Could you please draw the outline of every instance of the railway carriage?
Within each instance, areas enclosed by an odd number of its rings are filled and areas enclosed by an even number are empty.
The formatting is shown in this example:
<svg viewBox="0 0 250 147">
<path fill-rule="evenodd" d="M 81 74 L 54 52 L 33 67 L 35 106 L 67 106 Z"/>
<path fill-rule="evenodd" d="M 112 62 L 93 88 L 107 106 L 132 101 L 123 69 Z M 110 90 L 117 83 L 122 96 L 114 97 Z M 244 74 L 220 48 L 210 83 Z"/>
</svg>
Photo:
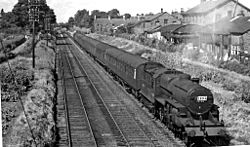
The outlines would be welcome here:
<svg viewBox="0 0 250 147">
<path fill-rule="evenodd" d="M 96 49 L 97 44 L 99 44 L 101 43 L 91 38 L 84 35 L 83 35 L 76 33 L 74 35 L 74 38 L 81 47 L 85 49 L 87 53 L 89 53 L 93 58 L 94 56 L 92 55 L 95 55 Z M 87 41 L 82 41 L 82 40 L 86 40 Z"/>
<path fill-rule="evenodd" d="M 115 50 L 117 49 L 112 46 L 102 42 L 100 43 L 95 46 L 96 47 L 95 51 L 96 49 L 95 55 L 94 55 L 97 61 L 101 63 L 105 68 L 107 63 L 106 61 L 107 60 L 106 58 L 106 54 L 108 50 Z"/>
<path fill-rule="evenodd" d="M 138 79 L 137 81 L 139 75 L 138 72 L 141 67 L 142 69 L 142 65 L 146 63 L 147 61 L 140 58 L 133 58 L 135 57 L 129 54 L 125 54 L 123 51 L 116 49 L 113 50 L 108 50 L 106 54 L 106 62 L 108 67 L 112 72 L 114 74 L 118 77 L 117 78 L 121 79 L 126 86 L 131 88 L 137 91 L 138 89 L 139 91 L 138 81 Z"/>
<path fill-rule="evenodd" d="M 138 97 L 138 93 L 141 88 L 142 77 L 141 75 L 143 74 L 144 70 L 153 68 L 158 66 L 160 64 L 159 63 L 148 61 L 144 59 L 134 55 L 118 49 L 115 49 L 111 50 L 107 50 L 106 55 L 106 62 L 108 67 L 114 74 L 114 75 L 118 77 L 121 81 L 127 88 L 128 89 Z"/>
</svg>

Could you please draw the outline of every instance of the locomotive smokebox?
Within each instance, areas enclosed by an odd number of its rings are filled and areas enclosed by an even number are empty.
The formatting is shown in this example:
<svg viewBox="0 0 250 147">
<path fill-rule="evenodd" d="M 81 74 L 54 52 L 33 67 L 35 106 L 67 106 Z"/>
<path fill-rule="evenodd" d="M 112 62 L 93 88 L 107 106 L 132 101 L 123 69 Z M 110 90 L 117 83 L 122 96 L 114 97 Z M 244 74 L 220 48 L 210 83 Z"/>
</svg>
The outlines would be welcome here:
<svg viewBox="0 0 250 147">
<path fill-rule="evenodd" d="M 171 78 L 167 75 L 163 76 L 162 75 L 161 84 L 162 92 L 168 95 L 183 105 L 187 107 L 190 112 L 194 115 L 201 115 L 207 113 L 212 108 L 213 104 L 213 96 L 210 90 L 186 78 Z"/>
</svg>

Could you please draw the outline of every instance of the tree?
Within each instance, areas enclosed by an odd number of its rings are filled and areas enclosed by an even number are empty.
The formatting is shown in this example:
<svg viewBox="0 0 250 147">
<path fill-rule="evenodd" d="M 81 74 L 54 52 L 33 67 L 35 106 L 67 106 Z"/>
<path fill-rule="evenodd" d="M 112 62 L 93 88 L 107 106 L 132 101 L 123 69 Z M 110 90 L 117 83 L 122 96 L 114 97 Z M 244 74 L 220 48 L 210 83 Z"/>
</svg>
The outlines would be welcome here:
<svg viewBox="0 0 250 147">
<path fill-rule="evenodd" d="M 14 9 L 13 7 L 12 12 L 16 17 L 15 24 L 20 27 L 24 27 L 29 24 L 28 6 L 28 0 L 18 0 L 18 3 L 14 5 Z"/>
<path fill-rule="evenodd" d="M 94 18 L 96 16 L 98 18 L 107 18 L 108 16 L 108 14 L 106 12 L 97 10 L 93 10 L 91 13 L 91 18 Z"/>
<path fill-rule="evenodd" d="M 74 21 L 77 26 L 85 27 L 89 27 L 90 25 L 90 20 L 89 11 L 88 11 L 85 9 L 81 10 L 78 10 L 74 17 L 74 20 L 76 21 Z"/>
<path fill-rule="evenodd" d="M 144 15 L 147 16 L 151 16 L 155 15 L 151 12 L 147 14 Z"/>
<path fill-rule="evenodd" d="M 51 23 L 54 24 L 56 23 L 56 16 L 53 9 L 50 9 L 50 11 Z"/>
<path fill-rule="evenodd" d="M 91 13 L 91 17 L 95 18 L 93 17 L 95 16 L 99 16 L 97 15 L 101 12 L 98 10 L 93 10 Z"/>
<path fill-rule="evenodd" d="M 7 28 L 13 27 L 17 26 L 15 25 L 17 18 L 18 17 L 11 12 L 7 12 L 9 13 L 5 13 L 2 17 L 3 22 L 2 20 L 1 23 L 1 28 Z"/>
<path fill-rule="evenodd" d="M 1 9 L 1 14 L 4 14 L 4 9 Z"/>
<path fill-rule="evenodd" d="M 73 26 L 74 22 L 74 18 L 72 17 L 70 17 L 68 21 L 69 26 Z"/>
<path fill-rule="evenodd" d="M 126 20 L 127 19 L 131 18 L 131 15 L 129 13 L 125 13 L 124 15 Z"/>
<path fill-rule="evenodd" d="M 118 10 L 117 9 L 113 9 L 109 11 L 108 10 L 108 15 L 112 18 L 119 18 L 120 15 Z"/>
</svg>

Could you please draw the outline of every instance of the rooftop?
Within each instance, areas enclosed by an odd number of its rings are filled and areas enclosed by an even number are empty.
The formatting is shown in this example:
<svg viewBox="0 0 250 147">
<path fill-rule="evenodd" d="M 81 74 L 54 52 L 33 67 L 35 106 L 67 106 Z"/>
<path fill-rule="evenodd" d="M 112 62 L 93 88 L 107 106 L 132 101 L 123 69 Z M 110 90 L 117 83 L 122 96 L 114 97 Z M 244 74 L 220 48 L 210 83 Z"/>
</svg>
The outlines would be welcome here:
<svg viewBox="0 0 250 147">
<path fill-rule="evenodd" d="M 111 19 L 105 18 L 98 18 L 97 20 L 96 18 L 96 23 L 103 24 L 111 24 L 115 26 L 120 26 L 118 25 L 124 24 L 125 26 L 125 24 L 138 22 L 138 20 L 136 19 L 132 19 L 134 18 L 124 20 L 123 18 L 115 18 Z"/>
<path fill-rule="evenodd" d="M 196 6 L 190 9 L 184 13 L 184 15 L 197 14 L 202 13 L 206 13 L 210 12 L 215 9 L 221 7 L 230 2 L 235 2 L 236 4 L 236 0 L 208 0 L 204 2 L 203 2 Z M 239 2 L 238 1 L 238 5 L 242 6 L 243 7 L 249 11 L 250 11 L 250 9 L 243 5 Z"/>
<path fill-rule="evenodd" d="M 230 34 L 241 35 L 247 33 L 249 30 L 250 32 L 250 17 L 242 17 L 238 16 L 234 18 L 233 19 L 229 17 L 226 17 L 222 19 L 216 23 L 211 25 L 206 26 L 201 32 L 205 33 L 209 33 L 213 32 L 215 34 Z"/>
</svg>

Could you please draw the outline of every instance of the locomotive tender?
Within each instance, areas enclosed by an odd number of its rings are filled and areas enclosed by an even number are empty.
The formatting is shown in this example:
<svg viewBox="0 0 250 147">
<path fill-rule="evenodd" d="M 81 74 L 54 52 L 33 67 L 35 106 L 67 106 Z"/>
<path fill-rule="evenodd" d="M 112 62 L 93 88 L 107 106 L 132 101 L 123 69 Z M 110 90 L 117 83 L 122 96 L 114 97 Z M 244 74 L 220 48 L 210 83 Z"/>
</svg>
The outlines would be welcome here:
<svg viewBox="0 0 250 147">
<path fill-rule="evenodd" d="M 199 137 L 204 139 L 212 137 L 219 138 L 225 135 L 223 122 L 219 121 L 219 115 L 218 106 L 214 104 L 213 96 L 210 90 L 200 85 L 196 79 L 191 79 L 191 76 L 180 71 L 165 68 L 162 64 L 155 62 L 149 61 L 140 57 L 119 49 L 115 47 L 86 36 L 81 34 L 75 33 L 73 37 L 76 42 L 88 53 L 96 60 L 103 65 L 104 68 L 130 92 L 136 96 L 144 105 L 148 107 L 151 112 L 159 119 L 179 137 L 189 144 L 192 139 Z"/>
</svg>

